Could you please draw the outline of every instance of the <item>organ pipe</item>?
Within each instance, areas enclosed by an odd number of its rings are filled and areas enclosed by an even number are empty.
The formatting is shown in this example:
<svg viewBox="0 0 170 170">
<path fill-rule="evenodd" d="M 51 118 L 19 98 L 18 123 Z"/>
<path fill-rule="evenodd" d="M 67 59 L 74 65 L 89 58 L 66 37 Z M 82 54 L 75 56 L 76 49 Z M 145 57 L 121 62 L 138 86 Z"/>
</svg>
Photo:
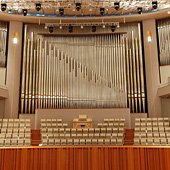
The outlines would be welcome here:
<svg viewBox="0 0 170 170">
<path fill-rule="evenodd" d="M 28 35 L 26 25 L 25 30 L 23 58 L 23 67 L 21 89 L 21 113 L 34 113 L 36 108 L 97 108 L 130 107 L 131 112 L 140 112 L 144 111 L 145 99 L 142 56 L 141 37 L 140 33 L 138 33 L 138 37 L 134 37 L 134 33 L 131 31 L 131 41 L 123 34 L 118 33 L 116 34 L 83 36 L 53 37 L 43 36 L 35 38 L 35 33 L 31 31 L 31 35 Z"/>
</svg>

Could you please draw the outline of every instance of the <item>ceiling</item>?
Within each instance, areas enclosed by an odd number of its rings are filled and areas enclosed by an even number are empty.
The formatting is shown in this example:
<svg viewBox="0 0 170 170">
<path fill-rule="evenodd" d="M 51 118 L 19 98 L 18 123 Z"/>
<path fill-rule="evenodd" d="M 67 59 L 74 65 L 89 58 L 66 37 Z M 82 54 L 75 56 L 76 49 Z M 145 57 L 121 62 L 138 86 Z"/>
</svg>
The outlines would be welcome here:
<svg viewBox="0 0 170 170">
<path fill-rule="evenodd" d="M 60 9 L 64 9 L 64 16 L 82 16 L 80 17 L 87 16 L 100 16 L 100 8 L 104 8 L 104 15 L 110 16 L 119 15 L 129 14 L 138 12 L 138 7 L 141 7 L 143 12 L 151 12 L 157 10 L 168 8 L 170 8 L 170 5 L 169 0 L 157 0 L 159 1 L 151 0 L 144 0 L 146 1 L 140 0 L 142 1 L 136 0 L 86 0 L 38 0 L 40 1 L 34 0 L 0 0 L 1 4 L 6 4 L 7 11 L 17 14 L 22 13 L 22 9 L 27 9 L 29 15 L 36 15 L 37 13 L 42 16 L 46 16 L 51 15 L 60 16 Z M 36 8 L 36 4 L 40 3 L 41 7 L 41 8 L 39 12 L 37 12 Z M 153 5 L 151 4 L 154 2 L 158 3 L 156 9 L 153 9 Z M 119 9 L 117 11 L 115 8 L 115 2 L 120 4 L 119 5 Z M 80 9 L 78 11 L 77 8 L 77 4 L 80 5 Z"/>
<path fill-rule="evenodd" d="M 47 1 L 43 0 L 39 1 L 33 0 L 6 0 L 5 2 L 7 6 L 5 12 L 0 11 L 0 20 L 11 21 L 9 20 L 21 21 L 27 23 L 47 23 L 54 22 L 71 23 L 80 22 L 78 23 L 85 22 L 121 22 L 119 23 L 130 22 L 141 21 L 147 19 L 155 18 L 156 19 L 162 18 L 170 16 L 167 12 L 168 12 L 170 7 L 169 0 L 163 0 L 157 1 L 157 9 L 153 10 L 152 5 L 152 0 L 144 1 L 129 1 L 123 0 L 125 1 L 103 0 L 79 0 L 75 1 L 71 0 L 57 0 Z M 117 11 L 114 7 L 114 2 L 119 2 L 120 7 Z M 36 11 L 36 4 L 38 1 L 41 5 L 40 11 Z M 76 9 L 76 3 L 81 3 L 81 8 L 78 12 Z M 27 9 L 28 15 L 24 16 L 22 14 L 22 9 Z M 138 12 L 137 8 L 142 6 L 142 14 L 140 15 L 136 12 Z M 100 8 L 104 8 L 104 16 L 100 15 Z M 64 14 L 62 17 L 59 12 L 61 8 L 64 9 Z M 0 0 L 2 5 L 5 1 Z"/>
</svg>

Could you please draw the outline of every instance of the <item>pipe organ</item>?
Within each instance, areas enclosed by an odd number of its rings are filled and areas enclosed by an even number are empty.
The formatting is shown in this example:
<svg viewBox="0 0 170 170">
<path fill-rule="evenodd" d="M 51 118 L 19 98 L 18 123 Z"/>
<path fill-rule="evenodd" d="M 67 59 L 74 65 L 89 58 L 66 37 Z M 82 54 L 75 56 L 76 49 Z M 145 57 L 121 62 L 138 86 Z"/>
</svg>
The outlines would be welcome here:
<svg viewBox="0 0 170 170">
<path fill-rule="evenodd" d="M 170 54 L 169 56 L 170 52 L 170 18 L 165 18 L 167 19 L 161 19 L 157 21 L 158 36 L 159 50 L 160 66 L 166 65 L 170 65 Z"/>
<path fill-rule="evenodd" d="M 132 30 L 130 41 L 127 37 L 126 34 L 122 33 L 91 35 L 67 36 L 60 36 L 45 35 L 37 36 L 35 31 L 28 33 L 28 26 L 25 24 L 23 54 L 21 87 L 20 108 L 20 113 L 34 113 L 36 108 L 106 108 L 119 107 L 121 108 L 130 107 L 131 112 L 145 112 L 145 97 L 143 61 L 141 38 L 140 24 L 138 24 L 138 28 L 137 37 L 134 37 L 134 33 Z"/>
<path fill-rule="evenodd" d="M 0 44 L 0 67 L 5 67 L 6 65 L 6 53 L 7 39 L 7 22 L 2 22 L 1 20 L 0 25 L 0 41 L 1 39 Z"/>
</svg>

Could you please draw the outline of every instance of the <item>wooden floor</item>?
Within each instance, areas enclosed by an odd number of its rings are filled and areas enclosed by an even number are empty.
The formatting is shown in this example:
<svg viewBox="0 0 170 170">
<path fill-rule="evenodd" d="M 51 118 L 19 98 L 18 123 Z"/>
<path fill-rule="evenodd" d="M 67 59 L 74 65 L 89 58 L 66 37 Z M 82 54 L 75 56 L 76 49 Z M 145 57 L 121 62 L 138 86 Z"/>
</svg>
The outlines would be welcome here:
<svg viewBox="0 0 170 170">
<path fill-rule="evenodd" d="M 31 130 L 31 142 L 32 146 L 39 146 L 39 145 L 41 142 L 41 137 L 40 130 Z M 124 145 L 133 145 L 134 131 L 134 129 L 126 129 L 124 143 Z"/>
</svg>

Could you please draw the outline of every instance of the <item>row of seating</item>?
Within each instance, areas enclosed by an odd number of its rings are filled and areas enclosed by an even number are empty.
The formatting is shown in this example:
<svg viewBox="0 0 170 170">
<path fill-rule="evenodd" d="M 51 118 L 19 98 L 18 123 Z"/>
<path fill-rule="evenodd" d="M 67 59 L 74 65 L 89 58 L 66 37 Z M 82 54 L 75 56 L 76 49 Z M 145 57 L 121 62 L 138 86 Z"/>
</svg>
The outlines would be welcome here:
<svg viewBox="0 0 170 170">
<path fill-rule="evenodd" d="M 31 139 L 31 134 L 0 134 L 0 139 Z"/>
<path fill-rule="evenodd" d="M 0 123 L 30 123 L 30 119 L 0 119 Z"/>
<path fill-rule="evenodd" d="M 166 118 L 137 118 L 136 117 L 135 122 L 169 122 L 170 120 L 170 118 L 164 117 Z"/>
<path fill-rule="evenodd" d="M 43 139 L 42 141 L 42 145 L 44 146 L 51 145 L 49 146 L 57 145 L 55 146 L 64 145 L 123 145 L 123 139 L 48 139 L 50 140 L 46 139 Z"/>
<path fill-rule="evenodd" d="M 68 126 L 68 124 L 66 123 L 41 123 L 41 128 L 67 128 Z"/>
<path fill-rule="evenodd" d="M 112 119 L 105 118 L 104 121 L 104 123 L 120 123 L 118 122 L 123 123 L 125 123 L 125 119 L 114 118 L 116 119 L 110 118 Z"/>
<path fill-rule="evenodd" d="M 42 135 L 44 133 L 62 133 L 73 134 L 77 134 L 75 133 L 79 134 L 98 133 L 117 133 L 119 132 L 124 133 L 124 128 L 88 128 L 90 129 L 86 128 L 82 129 L 70 128 L 51 128 L 45 129 L 47 128 L 42 128 L 41 131 Z"/>
<path fill-rule="evenodd" d="M 14 133 L 14 134 L 23 133 L 27 133 L 27 134 L 31 133 L 31 129 L 29 128 L 25 129 L 23 128 L 17 129 L 19 128 L 10 129 L 6 128 L 2 128 L 1 130 L 1 134 L 11 133 L 9 134 Z"/>
<path fill-rule="evenodd" d="M 159 139 L 151 139 L 153 138 L 149 139 L 143 138 L 145 139 L 134 139 L 134 145 L 170 145 L 170 139 L 163 138 Z"/>
<path fill-rule="evenodd" d="M 119 138 L 123 139 L 124 137 L 124 133 L 105 133 L 107 134 L 103 133 L 89 134 L 65 134 L 59 133 L 61 134 L 56 133 L 58 134 L 42 134 L 41 137 L 43 139 L 53 139 L 51 138 L 58 139 L 67 139 L 71 138 L 73 139 L 80 138 L 78 139 L 85 138 L 91 138 L 89 139 L 98 138 L 111 138 L 109 139 L 114 138 Z"/>
<path fill-rule="evenodd" d="M 104 128 L 111 127 L 125 127 L 125 119 L 104 119 L 104 122 L 102 122 L 97 124 L 98 128 L 99 128 L 106 127 Z"/>
<path fill-rule="evenodd" d="M 31 124 L 29 123 L 0 123 L 0 128 L 31 128 Z"/>
<path fill-rule="evenodd" d="M 145 128 L 147 127 L 140 127 L 142 128 L 135 127 L 134 131 L 135 129 L 135 132 L 158 132 L 162 133 L 166 132 L 166 133 L 170 132 L 170 127 L 152 127 L 154 128 L 149 127 Z"/>
<path fill-rule="evenodd" d="M 125 123 L 99 123 L 97 124 L 98 128 L 100 128 L 105 127 L 103 128 L 112 127 L 125 127 Z"/>
<path fill-rule="evenodd" d="M 135 140 L 137 138 L 170 138 L 170 133 L 135 133 L 134 136 Z"/>
<path fill-rule="evenodd" d="M 41 123 L 62 123 L 63 120 L 61 119 L 41 119 Z"/>
<path fill-rule="evenodd" d="M 4 139 L 6 140 L 0 139 L 0 146 L 30 146 L 31 144 L 31 140 L 29 139 L 24 139 L 26 140 L 21 139 L 17 140 L 18 139 Z"/>
<path fill-rule="evenodd" d="M 152 122 L 154 123 L 150 122 L 145 123 L 147 122 L 135 122 L 135 127 L 169 127 L 170 123 L 168 122 Z"/>
</svg>

